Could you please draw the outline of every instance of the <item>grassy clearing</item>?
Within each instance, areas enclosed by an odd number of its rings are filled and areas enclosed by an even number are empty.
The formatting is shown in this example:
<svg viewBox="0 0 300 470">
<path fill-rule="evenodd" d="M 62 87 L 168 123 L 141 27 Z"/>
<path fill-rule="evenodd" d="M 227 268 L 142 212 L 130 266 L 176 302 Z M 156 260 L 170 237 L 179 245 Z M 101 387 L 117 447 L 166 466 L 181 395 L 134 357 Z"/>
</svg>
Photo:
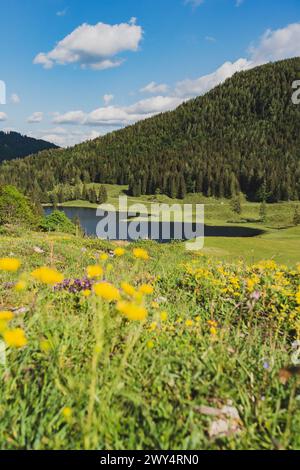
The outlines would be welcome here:
<svg viewBox="0 0 300 470">
<path fill-rule="evenodd" d="M 232 225 L 241 224 L 252 227 L 258 227 L 264 230 L 285 228 L 292 225 L 293 216 L 295 205 L 300 203 L 292 203 L 286 202 L 267 205 L 267 216 L 265 224 L 260 222 L 259 209 L 260 203 L 251 203 L 244 200 L 242 205 L 243 211 L 241 216 L 234 215 L 231 209 L 229 199 L 218 199 L 205 197 L 200 194 L 188 194 L 184 200 L 172 199 L 165 195 L 133 197 L 128 196 L 128 204 L 144 204 L 149 211 L 152 203 L 165 203 L 170 205 L 177 204 L 205 204 L 205 222 L 211 225 Z M 126 195 L 127 186 L 109 185 L 103 185 L 107 188 L 108 198 L 107 204 L 111 204 L 118 207 L 118 197 Z M 86 201 L 79 200 L 77 201 L 72 201 L 62 204 L 63 207 L 79 207 L 96 208 L 98 204 L 93 204 Z M 91 186 L 101 187 L 100 185 L 92 184 Z"/>
<path fill-rule="evenodd" d="M 7 348 L 7 366 L 0 365 L 0 445 L 2 449 L 272 449 L 300 449 L 300 390 L 297 375 L 284 382 L 280 377 L 280 368 L 291 364 L 292 343 L 300 333 L 298 296 L 299 272 L 292 261 L 298 261 L 296 250 L 300 235 L 296 228 L 285 233 L 285 240 L 271 233 L 259 239 L 239 240 L 210 239 L 203 253 L 187 253 L 182 242 L 164 246 L 149 242 L 139 245 L 149 250 L 149 261 L 136 259 L 133 254 L 134 245 L 127 245 L 123 257 L 111 256 L 110 251 L 116 247 L 106 242 L 58 234 L 27 233 L 17 237 L 1 236 L 1 256 L 15 256 L 21 260 L 26 288 L 19 292 L 13 287 L 20 274 L 0 271 L 0 310 L 25 307 L 25 311 L 15 315 L 8 327 L 24 329 L 28 341 L 27 346 L 19 349 Z M 57 291 L 32 279 L 28 273 L 40 266 L 51 266 L 71 279 L 85 277 L 87 265 L 101 264 L 106 279 L 120 289 L 122 281 L 130 282 L 137 291 L 142 284 L 153 285 L 154 293 L 141 299 L 148 312 L 148 318 L 143 321 L 128 321 L 116 308 L 116 302 L 108 303 L 93 294 L 86 298 L 82 292 Z M 208 437 L 213 418 L 200 412 L 202 405 L 218 408 L 228 404 L 236 408 L 240 417 L 238 424 L 239 432 L 227 437 Z M 252 259 L 273 257 L 280 261 L 285 255 L 291 262 L 290 268 L 270 262 L 251 265 Z M 252 243 L 253 254 L 246 252 L 246 242 Z"/>
</svg>

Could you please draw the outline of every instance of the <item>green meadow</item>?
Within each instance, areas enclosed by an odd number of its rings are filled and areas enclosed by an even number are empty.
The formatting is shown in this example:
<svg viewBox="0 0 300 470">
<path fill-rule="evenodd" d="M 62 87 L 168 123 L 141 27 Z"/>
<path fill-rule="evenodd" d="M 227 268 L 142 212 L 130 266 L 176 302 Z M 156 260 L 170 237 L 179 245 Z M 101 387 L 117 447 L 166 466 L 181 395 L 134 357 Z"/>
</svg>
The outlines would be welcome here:
<svg viewBox="0 0 300 470">
<path fill-rule="evenodd" d="M 6 328 L 13 334 L 8 337 L 2 324 L 5 356 L 0 365 L 0 446 L 4 449 L 299 449 L 300 403 L 299 379 L 294 364 L 298 357 L 293 341 L 300 337 L 299 280 L 299 227 L 281 230 L 271 229 L 264 235 L 254 239 L 208 239 L 202 252 L 187 252 L 183 243 L 176 242 L 164 245 L 148 242 L 121 245 L 67 234 L 28 232 L 10 228 L 11 232 L 1 236 L 1 257 L 18 259 L 22 265 L 16 272 L 0 270 L 0 312 L 10 312 L 11 318 Z M 57 282 L 62 274 L 69 284 L 59 289 L 45 283 L 32 271 L 44 266 L 53 270 Z M 98 279 L 91 279 L 91 286 L 82 290 L 82 281 L 86 279 L 88 266 L 100 266 L 102 274 Z M 109 301 L 98 293 L 96 285 L 104 281 L 118 290 Z M 149 253 L 149 259 L 141 259 L 133 254 L 137 246 Z M 20 345 L 14 336 L 16 329 L 24 335 Z M 144 285 L 150 287 L 149 295 L 141 294 Z"/>
</svg>

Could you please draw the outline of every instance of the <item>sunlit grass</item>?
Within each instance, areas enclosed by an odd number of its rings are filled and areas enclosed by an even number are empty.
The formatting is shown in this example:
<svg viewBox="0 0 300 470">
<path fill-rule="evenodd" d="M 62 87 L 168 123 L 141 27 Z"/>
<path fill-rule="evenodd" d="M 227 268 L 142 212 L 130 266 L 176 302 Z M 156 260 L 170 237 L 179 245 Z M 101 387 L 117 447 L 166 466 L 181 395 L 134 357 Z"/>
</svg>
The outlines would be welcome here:
<svg viewBox="0 0 300 470">
<path fill-rule="evenodd" d="M 6 346 L 6 364 L 0 364 L 0 444 L 2 449 L 244 449 L 299 448 L 300 407 L 298 397 L 300 393 L 297 376 L 283 383 L 279 373 L 282 367 L 292 365 L 293 341 L 300 337 L 299 282 L 299 268 L 296 262 L 285 265 L 272 260 L 271 252 L 256 254 L 255 260 L 237 260 L 242 254 L 242 241 L 235 241 L 236 256 L 229 259 L 210 253 L 187 253 L 181 243 L 161 246 L 153 242 L 121 246 L 60 234 L 45 235 L 28 233 L 20 237 L 1 237 L 1 258 L 5 258 L 0 276 L 0 310 L 3 314 L 0 335 Z M 237 409 L 241 418 L 241 432 L 237 435 L 210 440 L 208 434 L 211 418 L 198 412 L 202 404 L 219 408 L 229 403 Z M 15 289 L 20 280 L 24 283 L 21 289 Z M 6 258 L 21 261 L 11 264 Z M 17 269 L 6 270 L 13 264 Z"/>
</svg>

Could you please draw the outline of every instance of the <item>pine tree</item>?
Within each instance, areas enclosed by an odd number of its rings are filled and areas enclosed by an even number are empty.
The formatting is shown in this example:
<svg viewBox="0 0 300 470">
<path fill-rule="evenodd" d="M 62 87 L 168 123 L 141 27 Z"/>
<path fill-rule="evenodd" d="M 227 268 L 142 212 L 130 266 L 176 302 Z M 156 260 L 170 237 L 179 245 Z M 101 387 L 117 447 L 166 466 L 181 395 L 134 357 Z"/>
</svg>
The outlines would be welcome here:
<svg viewBox="0 0 300 470">
<path fill-rule="evenodd" d="M 81 199 L 85 201 L 88 200 L 88 190 L 86 184 L 83 185 L 83 186 Z"/>
<path fill-rule="evenodd" d="M 267 207 L 266 202 L 264 199 L 261 203 L 259 210 L 259 214 L 260 216 L 261 222 L 265 222 L 266 221 L 267 211 Z"/>
<path fill-rule="evenodd" d="M 178 193 L 178 198 L 180 199 L 184 199 L 186 196 L 186 185 L 185 180 L 182 174 L 180 177 Z"/>
<path fill-rule="evenodd" d="M 103 203 L 107 202 L 108 197 L 106 187 L 103 185 L 101 185 L 99 190 L 98 199 L 98 203 L 101 204 L 105 204 Z"/>
<path fill-rule="evenodd" d="M 237 214 L 240 215 L 241 215 L 242 211 L 242 207 L 241 198 L 240 194 L 231 199 L 231 203 L 230 203 L 232 211 Z"/>
</svg>

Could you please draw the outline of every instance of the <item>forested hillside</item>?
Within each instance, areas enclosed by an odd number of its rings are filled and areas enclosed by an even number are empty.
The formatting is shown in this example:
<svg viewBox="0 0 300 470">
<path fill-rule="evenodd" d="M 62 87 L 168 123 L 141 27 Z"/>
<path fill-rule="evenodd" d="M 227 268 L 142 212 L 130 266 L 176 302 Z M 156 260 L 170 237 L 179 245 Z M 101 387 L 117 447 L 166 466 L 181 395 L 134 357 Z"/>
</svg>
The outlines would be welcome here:
<svg viewBox="0 0 300 470">
<path fill-rule="evenodd" d="M 300 107 L 293 104 L 291 98 L 293 92 L 292 84 L 297 78 L 300 68 L 300 58 L 270 64 L 237 74 L 204 96 L 188 101 L 172 112 L 165 113 L 102 137 L 65 150 L 48 150 L 20 161 L 15 161 L 3 164 L 0 169 L 0 182 L 9 182 L 42 199 L 46 197 L 45 193 L 59 183 L 77 184 L 83 182 L 130 184 L 130 191 L 134 195 L 162 192 L 174 197 L 184 197 L 186 192 L 201 192 L 208 196 L 230 197 L 240 190 L 253 200 L 265 199 L 272 201 L 299 199 L 300 195 Z"/>
<path fill-rule="evenodd" d="M 24 157 L 29 155 L 34 154 L 46 149 L 53 149 L 58 147 L 51 143 L 45 141 L 32 138 L 25 136 L 15 132 L 4 132 L 0 131 L 0 162 L 6 160 L 10 160 L 15 158 Z"/>
</svg>

